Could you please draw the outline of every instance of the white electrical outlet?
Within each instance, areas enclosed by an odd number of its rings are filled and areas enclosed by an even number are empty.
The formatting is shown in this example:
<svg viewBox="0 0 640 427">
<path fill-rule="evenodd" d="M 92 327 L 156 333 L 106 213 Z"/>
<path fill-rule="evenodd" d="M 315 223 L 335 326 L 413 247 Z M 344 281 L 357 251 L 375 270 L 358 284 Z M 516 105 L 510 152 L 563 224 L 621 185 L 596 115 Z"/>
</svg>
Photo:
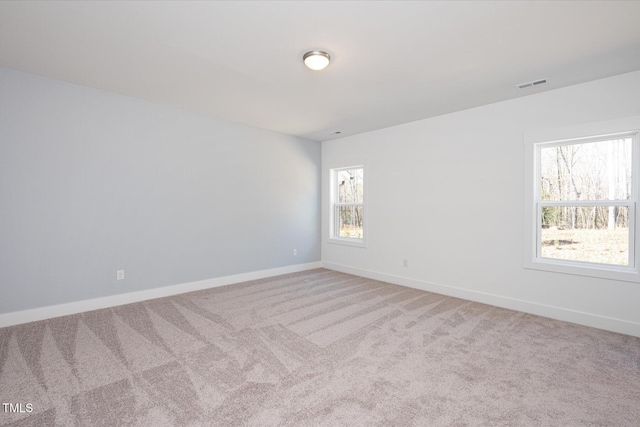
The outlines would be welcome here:
<svg viewBox="0 0 640 427">
<path fill-rule="evenodd" d="M 293 256 L 297 256 L 297 249 L 293 249 Z"/>
<path fill-rule="evenodd" d="M 408 261 L 407 259 L 403 259 L 403 267 L 408 267 Z"/>
<path fill-rule="evenodd" d="M 117 280 L 124 280 L 125 278 L 125 271 L 123 270 L 117 270 L 116 279 Z"/>
</svg>

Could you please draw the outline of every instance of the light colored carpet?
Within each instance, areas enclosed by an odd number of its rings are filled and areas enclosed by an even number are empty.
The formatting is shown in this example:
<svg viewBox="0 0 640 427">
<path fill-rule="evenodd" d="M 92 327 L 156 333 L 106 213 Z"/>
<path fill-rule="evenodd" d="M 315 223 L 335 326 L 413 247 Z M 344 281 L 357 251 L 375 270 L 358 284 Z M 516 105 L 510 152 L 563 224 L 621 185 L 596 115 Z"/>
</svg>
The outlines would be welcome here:
<svg viewBox="0 0 640 427">
<path fill-rule="evenodd" d="M 640 426 L 640 339 L 320 269 L 0 329 L 0 402 L 32 404 L 32 413 L 3 413 L 0 406 L 0 424 L 20 426 L 117 426 L 220 426 L 239 425 L 264 426 L 347 425 L 351 426 L 526 425 L 571 426 L 575 425 Z"/>
</svg>

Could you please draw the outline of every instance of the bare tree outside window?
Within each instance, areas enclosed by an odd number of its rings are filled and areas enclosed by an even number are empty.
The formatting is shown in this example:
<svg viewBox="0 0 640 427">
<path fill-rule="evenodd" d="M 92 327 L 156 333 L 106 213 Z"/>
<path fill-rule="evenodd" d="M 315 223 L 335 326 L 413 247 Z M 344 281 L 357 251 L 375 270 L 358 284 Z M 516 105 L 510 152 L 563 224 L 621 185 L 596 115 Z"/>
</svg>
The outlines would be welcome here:
<svg viewBox="0 0 640 427">
<path fill-rule="evenodd" d="M 631 198 L 632 168 L 632 137 L 619 138 L 564 144 L 551 144 L 540 148 L 539 216 L 540 235 L 539 250 L 540 256 L 547 258 L 627 266 L 629 262 L 629 208 L 626 202 Z"/>
<path fill-rule="evenodd" d="M 337 196 L 334 205 L 334 214 L 335 228 L 334 235 L 338 237 L 358 239 L 363 239 L 364 235 L 363 223 L 364 207 L 364 168 L 350 168 L 335 171 L 335 182 L 337 186 L 336 193 Z"/>
</svg>

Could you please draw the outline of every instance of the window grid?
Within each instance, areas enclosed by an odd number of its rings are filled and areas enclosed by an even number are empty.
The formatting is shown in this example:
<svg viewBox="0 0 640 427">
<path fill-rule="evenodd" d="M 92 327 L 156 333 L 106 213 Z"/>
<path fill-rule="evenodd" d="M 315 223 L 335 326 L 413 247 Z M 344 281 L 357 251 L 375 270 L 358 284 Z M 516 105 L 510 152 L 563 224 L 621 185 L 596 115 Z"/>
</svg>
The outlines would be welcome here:
<svg viewBox="0 0 640 427">
<path fill-rule="evenodd" d="M 332 230 L 330 238 L 334 241 L 338 241 L 360 244 L 364 242 L 365 227 L 364 215 L 365 211 L 364 204 L 364 166 L 353 166 L 344 168 L 336 169 L 331 169 L 332 183 Z"/>
<path fill-rule="evenodd" d="M 544 185 L 542 167 L 542 150 L 546 148 L 578 146 L 587 144 L 612 142 L 631 139 L 630 159 L 635 159 L 638 143 L 638 132 L 627 132 L 625 133 L 613 134 L 591 137 L 540 143 L 535 144 L 536 175 L 534 179 L 535 185 L 534 195 L 535 217 L 535 260 L 560 265 L 564 264 L 598 268 L 630 270 L 636 270 L 635 237 L 635 221 L 637 185 L 637 166 L 635 161 L 630 161 L 630 189 L 626 199 L 616 197 L 616 193 L 609 190 L 608 197 L 573 200 L 542 200 L 541 192 Z M 579 209 L 593 208 L 594 212 L 598 207 L 607 208 L 607 212 L 615 212 L 622 208 L 627 208 L 628 241 L 627 246 L 628 255 L 625 265 L 618 265 L 611 263 L 596 262 L 549 257 L 544 257 L 542 252 L 543 240 L 542 231 L 544 226 L 543 213 L 546 208 L 568 208 L 575 212 Z M 576 191 L 576 197 L 580 199 L 580 193 Z M 611 171 L 609 171 L 609 179 L 611 179 Z M 611 215 L 607 218 L 611 222 Z M 609 188 L 613 184 L 609 183 Z M 611 226 L 607 225 L 608 230 Z"/>
</svg>

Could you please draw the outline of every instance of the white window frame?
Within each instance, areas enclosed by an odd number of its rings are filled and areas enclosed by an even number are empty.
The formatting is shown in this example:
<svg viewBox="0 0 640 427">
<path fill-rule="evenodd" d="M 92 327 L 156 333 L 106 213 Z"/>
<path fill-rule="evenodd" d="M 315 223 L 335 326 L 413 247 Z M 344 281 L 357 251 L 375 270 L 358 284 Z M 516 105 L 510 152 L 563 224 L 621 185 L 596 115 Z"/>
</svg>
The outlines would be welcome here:
<svg viewBox="0 0 640 427">
<path fill-rule="evenodd" d="M 330 190 L 329 194 L 330 200 L 329 207 L 330 211 L 329 232 L 329 242 L 333 243 L 359 247 L 366 247 L 368 232 L 367 218 L 368 218 L 366 205 L 368 197 L 367 194 L 367 167 L 363 164 L 356 164 L 351 166 L 332 168 L 329 170 L 330 180 Z M 363 203 L 338 203 L 338 181 L 337 177 L 339 172 L 354 169 L 363 169 Z M 355 205 L 362 206 L 363 210 L 363 238 L 343 237 L 339 235 L 338 228 L 338 220 L 336 217 L 336 211 L 339 206 L 347 206 Z"/>
<path fill-rule="evenodd" d="M 637 207 L 640 176 L 640 116 L 629 118 L 538 132 L 525 135 L 525 179 L 524 268 L 634 282 L 640 282 L 640 237 L 638 233 Z M 540 151 L 544 147 L 586 143 L 613 139 L 623 137 L 632 137 L 632 159 L 631 194 L 629 200 L 565 201 L 542 201 L 540 197 Z M 622 266 L 549 258 L 543 258 L 540 253 L 541 234 L 540 227 L 540 214 L 542 206 L 624 206 L 629 208 L 629 266 Z"/>
</svg>

